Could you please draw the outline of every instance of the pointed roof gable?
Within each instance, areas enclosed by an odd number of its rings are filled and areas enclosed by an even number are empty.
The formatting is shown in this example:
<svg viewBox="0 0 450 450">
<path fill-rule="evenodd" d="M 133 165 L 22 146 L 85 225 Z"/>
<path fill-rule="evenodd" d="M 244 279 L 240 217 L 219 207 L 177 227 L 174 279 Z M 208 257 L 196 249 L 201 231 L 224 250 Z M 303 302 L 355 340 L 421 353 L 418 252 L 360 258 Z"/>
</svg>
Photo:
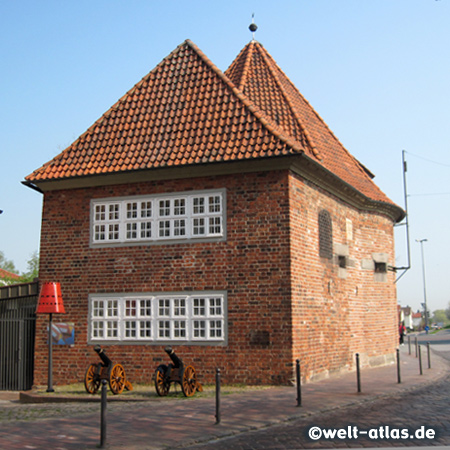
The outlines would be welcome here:
<svg viewBox="0 0 450 450">
<path fill-rule="evenodd" d="M 256 41 L 250 41 L 244 48 L 230 66 L 225 73 L 253 104 L 257 106 L 268 118 L 294 139 L 301 141 L 305 149 L 305 154 L 319 163 L 325 168 L 371 199 L 391 203 L 384 193 L 371 180 L 372 176 L 343 146 L 321 118 L 284 73 L 263 46 Z"/>
<path fill-rule="evenodd" d="M 343 182 L 343 188 L 362 194 L 365 200 L 383 204 L 398 221 L 404 214 L 373 182 L 369 173 L 342 145 L 319 116 L 282 71 L 260 43 L 253 41 L 245 47 L 224 74 L 191 41 L 186 40 L 129 91 L 67 149 L 28 176 L 25 183 L 31 187 L 48 186 L 53 181 L 78 180 L 104 175 L 134 173 L 157 169 L 186 167 L 246 160 L 250 161 L 283 156 L 303 155 L 305 164 L 325 172 L 321 176 Z"/>
<path fill-rule="evenodd" d="M 302 152 L 300 145 L 259 115 L 256 109 L 191 41 L 187 40 L 178 47 L 153 70 L 130 90 L 66 150 L 26 178 L 30 182 L 47 181 L 65 178 L 150 169 L 285 155 Z"/>
</svg>

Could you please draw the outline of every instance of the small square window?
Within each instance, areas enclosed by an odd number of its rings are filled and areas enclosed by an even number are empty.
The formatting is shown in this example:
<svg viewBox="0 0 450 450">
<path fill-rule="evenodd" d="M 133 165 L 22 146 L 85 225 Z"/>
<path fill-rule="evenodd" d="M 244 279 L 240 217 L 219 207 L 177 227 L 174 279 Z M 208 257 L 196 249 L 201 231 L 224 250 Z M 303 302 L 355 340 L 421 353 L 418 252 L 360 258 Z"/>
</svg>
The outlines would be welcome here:
<svg viewBox="0 0 450 450">
<path fill-rule="evenodd" d="M 383 262 L 376 262 L 375 260 L 374 266 L 375 264 L 374 271 L 375 269 L 375 273 L 387 273 L 387 263 Z"/>
<path fill-rule="evenodd" d="M 347 266 L 347 258 L 343 255 L 338 255 L 338 264 L 340 268 L 344 268 L 344 270 Z"/>
</svg>

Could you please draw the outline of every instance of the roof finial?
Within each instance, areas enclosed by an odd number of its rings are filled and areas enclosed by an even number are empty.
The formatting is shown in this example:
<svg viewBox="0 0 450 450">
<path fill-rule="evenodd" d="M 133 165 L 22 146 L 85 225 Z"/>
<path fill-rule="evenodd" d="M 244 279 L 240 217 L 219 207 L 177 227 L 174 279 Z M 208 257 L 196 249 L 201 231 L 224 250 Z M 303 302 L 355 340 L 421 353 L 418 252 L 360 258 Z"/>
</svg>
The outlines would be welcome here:
<svg viewBox="0 0 450 450">
<path fill-rule="evenodd" d="M 254 12 L 252 15 L 252 22 L 249 27 L 249 28 L 252 33 L 252 41 L 255 41 L 255 33 L 258 27 L 257 26 L 254 22 Z"/>
</svg>

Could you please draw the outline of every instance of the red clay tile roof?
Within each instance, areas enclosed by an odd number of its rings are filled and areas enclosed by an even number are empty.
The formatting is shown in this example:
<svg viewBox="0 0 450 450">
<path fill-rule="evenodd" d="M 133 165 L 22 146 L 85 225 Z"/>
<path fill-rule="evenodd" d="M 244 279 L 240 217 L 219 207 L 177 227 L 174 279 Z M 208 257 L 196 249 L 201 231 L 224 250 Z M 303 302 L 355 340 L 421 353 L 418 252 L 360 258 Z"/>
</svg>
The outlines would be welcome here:
<svg viewBox="0 0 450 450">
<path fill-rule="evenodd" d="M 7 279 L 16 280 L 20 279 L 20 275 L 18 275 L 9 271 L 0 268 L 0 279 Z"/>
<path fill-rule="evenodd" d="M 302 154 L 312 159 L 370 199 L 394 205 L 374 183 L 368 173 L 356 159 L 351 156 L 260 44 L 254 41 L 246 46 L 224 74 L 188 39 L 177 48 L 128 92 L 67 149 L 26 178 L 28 182 L 34 183 L 95 175 L 161 168 Z"/>
<path fill-rule="evenodd" d="M 273 59 L 260 43 L 252 41 L 244 48 L 225 73 L 231 80 L 247 97 L 267 115 L 269 119 L 283 129 L 287 134 L 300 141 L 306 149 L 305 154 L 316 160 L 327 169 L 371 199 L 391 203 L 385 195 L 373 182 L 366 169 L 346 150 L 321 118 L 282 71 Z"/>
<path fill-rule="evenodd" d="M 255 108 L 191 41 L 185 41 L 127 93 L 76 141 L 59 155 L 26 178 L 33 182 L 118 172 L 276 156 L 303 152 L 300 145 L 257 113 Z"/>
</svg>

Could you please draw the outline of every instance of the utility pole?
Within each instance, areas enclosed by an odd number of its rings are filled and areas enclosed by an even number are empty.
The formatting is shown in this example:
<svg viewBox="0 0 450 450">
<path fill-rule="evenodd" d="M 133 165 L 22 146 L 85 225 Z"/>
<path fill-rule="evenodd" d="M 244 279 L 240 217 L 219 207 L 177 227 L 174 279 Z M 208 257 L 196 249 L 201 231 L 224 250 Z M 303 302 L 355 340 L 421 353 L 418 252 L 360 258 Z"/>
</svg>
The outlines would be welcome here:
<svg viewBox="0 0 450 450">
<path fill-rule="evenodd" d="M 420 240 L 416 240 L 416 242 L 420 243 L 421 247 L 422 266 L 423 278 L 424 301 L 424 304 L 423 304 L 425 312 L 425 327 L 426 333 L 427 335 L 429 330 L 428 315 L 427 300 L 426 291 L 426 287 L 425 266 L 424 256 L 423 243 L 428 241 L 426 240 L 428 239 L 422 239 Z"/>
</svg>

